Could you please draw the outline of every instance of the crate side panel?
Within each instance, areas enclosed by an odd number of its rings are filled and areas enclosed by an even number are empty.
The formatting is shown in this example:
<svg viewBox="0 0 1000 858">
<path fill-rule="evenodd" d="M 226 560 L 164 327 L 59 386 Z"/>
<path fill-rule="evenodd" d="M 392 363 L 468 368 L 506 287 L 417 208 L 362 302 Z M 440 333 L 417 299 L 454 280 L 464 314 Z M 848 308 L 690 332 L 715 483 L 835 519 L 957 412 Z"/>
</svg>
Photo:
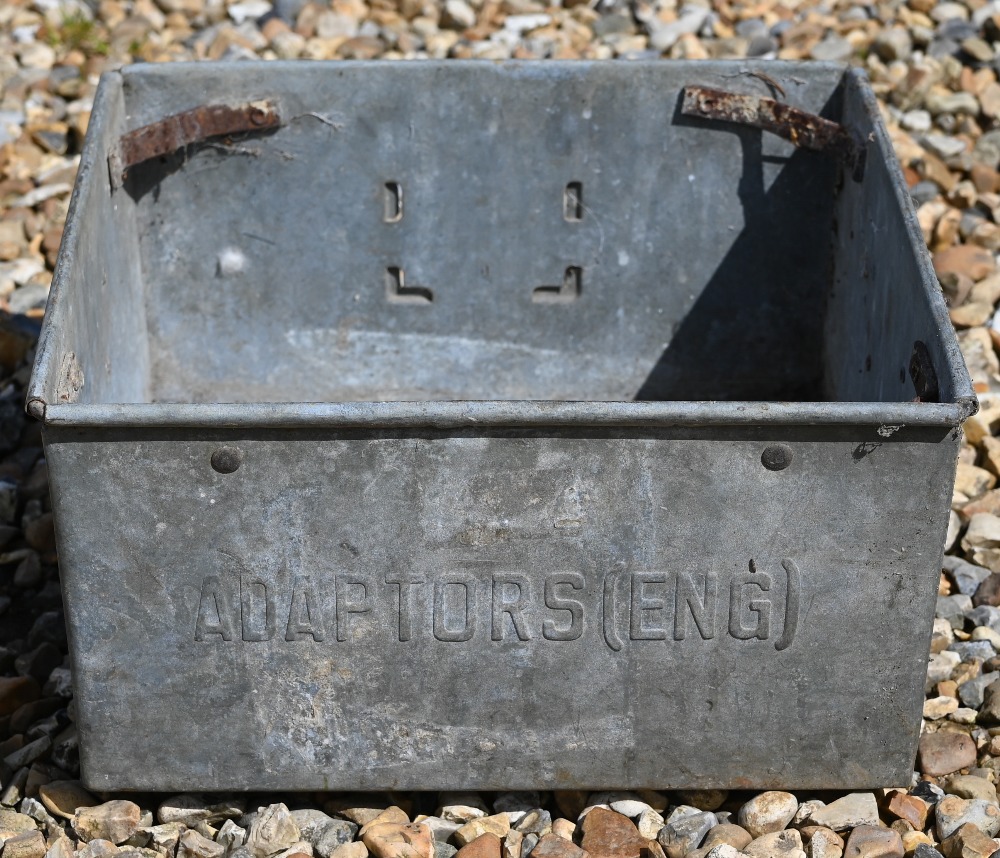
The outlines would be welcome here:
<svg viewBox="0 0 1000 858">
<path fill-rule="evenodd" d="M 149 354 L 134 202 L 125 193 L 112 191 L 106 158 L 126 122 L 119 75 L 113 72 L 103 78 L 95 104 L 55 276 L 48 311 L 48 335 L 43 338 L 43 349 L 48 351 L 41 391 L 46 402 L 120 403 L 149 401 Z"/>
<path fill-rule="evenodd" d="M 201 104 L 273 98 L 285 123 L 276 133 L 210 143 L 133 171 L 145 275 L 151 285 L 150 322 L 157 398 L 169 402 L 465 399 L 818 399 L 821 376 L 819 345 L 826 292 L 834 167 L 829 159 L 757 130 L 682 118 L 676 111 L 682 85 L 701 84 L 766 95 L 767 85 L 732 64 L 430 64 L 336 65 L 129 72 L 125 82 L 135 121 Z M 787 88 L 790 103 L 836 114 L 840 69 L 767 67 Z"/>
<path fill-rule="evenodd" d="M 844 176 L 837 202 L 834 236 L 834 277 L 824 335 L 827 397 L 837 401 L 909 401 L 920 395 L 925 401 L 973 400 L 971 386 L 930 260 L 919 231 L 909 195 L 886 133 L 874 123 L 878 108 L 868 87 L 852 76 L 845 90 L 844 122 L 859 139 L 867 140 L 867 162 L 862 182 Z M 910 370 L 918 341 L 926 349 L 937 385 L 936 393 L 917 389 Z"/>
<path fill-rule="evenodd" d="M 659 433 L 388 435 L 220 433 L 195 439 L 168 432 L 112 441 L 66 432 L 50 433 L 48 449 L 76 674 L 84 779 L 94 789 L 377 789 L 384 788 L 757 787 L 856 788 L 907 782 L 913 761 L 957 438 L 932 430 L 811 430 L 681 430 Z M 244 462 L 234 474 L 218 474 L 208 463 L 223 443 L 240 448 Z M 789 445 L 793 464 L 778 473 L 761 467 L 762 450 L 775 441 Z"/>
</svg>

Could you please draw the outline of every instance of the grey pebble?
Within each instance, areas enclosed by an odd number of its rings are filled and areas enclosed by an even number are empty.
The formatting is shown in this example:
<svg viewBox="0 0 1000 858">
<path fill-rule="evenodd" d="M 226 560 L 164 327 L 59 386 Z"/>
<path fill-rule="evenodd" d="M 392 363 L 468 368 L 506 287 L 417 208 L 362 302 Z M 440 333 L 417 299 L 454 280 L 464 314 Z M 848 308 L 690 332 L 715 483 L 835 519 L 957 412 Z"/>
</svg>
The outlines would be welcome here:
<svg viewBox="0 0 1000 858">
<path fill-rule="evenodd" d="M 846 39 L 834 33 L 830 33 L 811 49 L 810 54 L 813 59 L 821 61 L 844 61 L 850 58 L 854 50 L 850 42 Z"/>
<path fill-rule="evenodd" d="M 657 840 L 664 850 L 668 858 L 682 858 L 686 853 L 698 848 L 709 831 L 719 823 L 715 814 L 710 812 L 697 812 L 667 822 L 657 835 Z"/>
<path fill-rule="evenodd" d="M 43 736 L 5 757 L 3 763 L 13 770 L 27 766 L 39 759 L 51 749 L 53 743 L 49 737 Z"/>
<path fill-rule="evenodd" d="M 978 709 L 983 705 L 985 689 L 1000 677 L 1000 672 L 987 672 L 961 684 L 958 689 L 959 696 L 964 706 L 971 708 Z"/>
<path fill-rule="evenodd" d="M 943 841 L 962 826 L 971 823 L 981 830 L 989 837 L 993 837 L 1000 829 L 1000 814 L 995 803 L 980 799 L 950 799 L 945 803 L 939 803 L 936 808 L 935 817 L 935 829 L 939 840 Z M 958 814 L 945 813 L 942 809 L 956 801 L 961 809 Z"/>
<path fill-rule="evenodd" d="M 967 612 L 973 610 L 972 597 L 962 594 L 937 597 L 935 616 L 949 621 L 953 628 L 958 629 L 964 628 Z M 1000 137 L 998 137 L 997 144 L 998 159 L 1000 157 Z"/>
<path fill-rule="evenodd" d="M 935 183 L 928 181 L 920 181 L 910 189 L 910 194 L 915 206 L 918 207 L 924 203 L 932 201 L 939 195 L 940 191 Z"/>
<path fill-rule="evenodd" d="M 541 836 L 551 831 L 552 825 L 552 819 L 549 811 L 537 807 L 525 815 L 515 826 L 516 830 L 524 834 L 535 834 Z"/>
<path fill-rule="evenodd" d="M 876 37 L 872 44 L 872 48 L 883 62 L 889 62 L 908 59 L 913 50 L 913 41 L 906 27 L 894 26 L 882 30 Z"/>
<path fill-rule="evenodd" d="M 44 309 L 47 301 L 49 289 L 47 285 L 40 283 L 29 283 L 16 289 L 10 296 L 8 300 L 11 314 L 24 314 L 32 310 Z"/>
<path fill-rule="evenodd" d="M 312 844 L 315 852 L 321 858 L 328 858 L 333 851 L 340 846 L 350 842 L 354 839 L 359 829 L 357 825 L 347 820 L 339 819 L 334 819 L 313 839 L 303 831 L 303 837 Z"/>
<path fill-rule="evenodd" d="M 325 828 L 335 820 L 321 810 L 308 808 L 291 811 L 290 815 L 298 828 L 302 839 L 314 845 L 314 840 L 319 838 Z"/>
<path fill-rule="evenodd" d="M 997 652 L 992 645 L 987 641 L 957 641 L 949 645 L 948 649 L 959 654 L 963 663 L 970 663 L 977 659 L 985 661 L 994 656 Z"/>
<path fill-rule="evenodd" d="M 458 851 L 456 847 L 450 843 L 434 840 L 434 858 L 452 858 Z"/>
<path fill-rule="evenodd" d="M 46 681 L 53 670 L 62 664 L 63 656 L 59 649 L 53 644 L 45 642 L 34 649 L 19 656 L 15 660 L 14 667 L 19 676 L 29 676 L 42 683 Z"/>
</svg>

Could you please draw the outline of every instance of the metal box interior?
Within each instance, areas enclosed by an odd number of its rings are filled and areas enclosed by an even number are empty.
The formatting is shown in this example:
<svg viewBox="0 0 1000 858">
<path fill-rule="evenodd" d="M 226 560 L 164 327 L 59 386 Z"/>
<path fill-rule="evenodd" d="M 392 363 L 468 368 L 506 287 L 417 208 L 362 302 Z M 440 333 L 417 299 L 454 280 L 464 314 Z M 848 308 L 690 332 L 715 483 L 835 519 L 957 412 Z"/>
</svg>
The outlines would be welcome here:
<svg viewBox="0 0 1000 858">
<path fill-rule="evenodd" d="M 98 93 L 29 397 L 29 410 L 44 421 L 76 676 L 85 781 L 99 789 L 873 786 L 908 782 L 919 728 L 924 666 L 960 423 L 976 404 L 890 145 L 863 76 L 823 63 L 451 63 L 142 65 L 106 75 Z M 868 148 L 863 178 L 851 177 L 835 160 L 756 129 L 681 116 L 679 92 L 690 83 L 768 97 L 770 77 L 793 105 L 845 124 Z M 133 167 L 119 186 L 107 162 L 122 134 L 201 105 L 262 101 L 279 106 L 280 128 L 204 142 Z M 918 402 L 909 365 L 920 342 L 937 380 L 935 402 Z M 222 475 L 208 466 L 219 447 L 238 448 L 241 469 Z M 780 473 L 761 466 L 762 450 L 777 443 L 793 463 Z M 484 611 L 478 634 L 461 639 L 462 618 Z"/>
</svg>

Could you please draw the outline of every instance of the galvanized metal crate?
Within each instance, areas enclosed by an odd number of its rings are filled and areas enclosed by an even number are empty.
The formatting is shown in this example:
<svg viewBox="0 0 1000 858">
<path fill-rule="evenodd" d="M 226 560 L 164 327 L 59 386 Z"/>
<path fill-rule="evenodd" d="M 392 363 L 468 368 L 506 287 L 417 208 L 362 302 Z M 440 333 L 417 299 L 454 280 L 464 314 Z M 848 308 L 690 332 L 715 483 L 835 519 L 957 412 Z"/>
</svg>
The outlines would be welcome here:
<svg viewBox="0 0 1000 858">
<path fill-rule="evenodd" d="M 84 781 L 95 790 L 660 787 L 867 787 L 909 782 L 920 721 L 925 665 L 961 422 L 977 405 L 890 145 L 865 78 L 836 65 L 768 63 L 477 63 L 144 65 L 105 75 L 97 97 L 29 395 L 28 410 L 43 420 L 75 674 Z"/>
</svg>

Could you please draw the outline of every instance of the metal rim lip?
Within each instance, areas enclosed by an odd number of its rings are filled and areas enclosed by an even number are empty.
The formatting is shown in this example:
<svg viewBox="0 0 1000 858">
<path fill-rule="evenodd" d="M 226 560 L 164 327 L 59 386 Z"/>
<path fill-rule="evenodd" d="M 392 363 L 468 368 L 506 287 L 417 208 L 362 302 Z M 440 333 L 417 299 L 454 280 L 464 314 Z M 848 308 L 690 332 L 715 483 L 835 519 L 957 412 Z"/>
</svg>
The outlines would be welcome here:
<svg viewBox="0 0 1000 858">
<path fill-rule="evenodd" d="M 46 425 L 90 427 L 207 428 L 292 428 L 296 427 L 393 429 L 426 428 L 636 427 L 653 429 L 674 426 L 777 425 L 801 426 L 858 425 L 876 427 L 886 439 L 901 428 L 917 426 L 951 428 L 959 425 L 968 414 L 962 403 L 774 402 L 571 402 L 533 401 L 464 401 L 176 404 L 172 403 L 80 404 L 48 404 L 43 412 Z"/>
</svg>

